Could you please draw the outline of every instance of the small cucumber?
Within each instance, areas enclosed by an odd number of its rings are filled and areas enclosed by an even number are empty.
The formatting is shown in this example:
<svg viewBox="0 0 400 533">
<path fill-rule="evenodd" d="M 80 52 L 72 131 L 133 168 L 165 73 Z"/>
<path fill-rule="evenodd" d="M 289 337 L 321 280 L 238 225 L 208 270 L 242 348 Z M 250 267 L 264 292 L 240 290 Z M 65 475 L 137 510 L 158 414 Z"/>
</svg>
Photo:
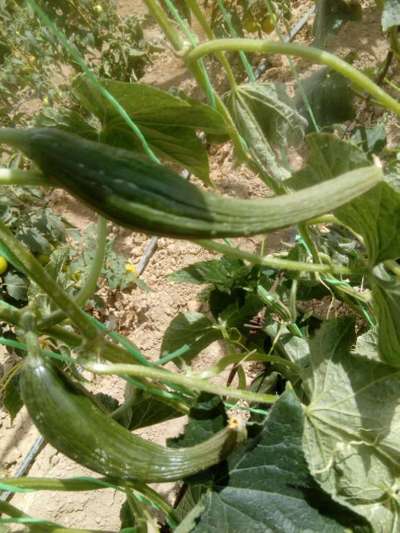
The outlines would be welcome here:
<svg viewBox="0 0 400 533">
<path fill-rule="evenodd" d="M 333 210 L 371 189 L 382 177 L 382 171 L 374 166 L 359 169 L 300 191 L 274 198 L 245 200 L 223 197 L 201 190 L 168 168 L 151 162 L 144 157 L 129 151 L 84 139 L 80 137 L 54 128 L 32 129 L 18 129 L 6 128 L 0 130 L 0 143 L 4 142 L 19 148 L 39 166 L 45 176 L 97 211 L 118 224 L 137 230 L 170 237 L 199 239 L 208 238 L 234 237 L 259 234 L 296 224 Z"/>
<path fill-rule="evenodd" d="M 70 458 L 92 470 L 108 477 L 146 482 L 165 482 L 181 479 L 199 472 L 221 461 L 243 437 L 244 430 L 235 419 L 231 420 L 227 427 L 206 441 L 191 447 L 174 449 L 165 447 L 149 442 L 130 432 L 100 410 L 87 393 L 50 362 L 41 356 L 29 354 L 25 361 L 21 377 L 21 391 L 24 402 L 34 423 L 47 442 Z"/>
</svg>

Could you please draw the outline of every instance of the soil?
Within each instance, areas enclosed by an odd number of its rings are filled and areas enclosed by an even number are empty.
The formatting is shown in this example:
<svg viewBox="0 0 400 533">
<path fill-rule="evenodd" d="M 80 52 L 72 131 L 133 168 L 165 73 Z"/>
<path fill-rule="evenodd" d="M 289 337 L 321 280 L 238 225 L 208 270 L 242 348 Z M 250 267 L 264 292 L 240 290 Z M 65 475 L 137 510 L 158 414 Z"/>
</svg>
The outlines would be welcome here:
<svg viewBox="0 0 400 533">
<path fill-rule="evenodd" d="M 163 333 L 171 320 L 179 311 L 200 310 L 202 305 L 197 298 L 200 287 L 173 284 L 166 278 L 169 273 L 195 262 L 212 258 L 212 254 L 191 243 L 162 238 L 153 257 L 142 277 L 152 290 L 148 294 L 138 289 L 121 292 L 103 291 L 111 305 L 102 320 L 110 320 L 118 330 L 132 339 L 150 359 L 159 358 Z M 33 516 L 55 521 L 67 527 L 96 528 L 113 531 L 119 531 L 119 510 L 124 498 L 123 494 L 108 489 L 93 492 L 75 493 L 38 492 L 14 495 L 12 503 Z M 365 67 L 383 60 L 387 51 L 387 45 L 381 33 L 377 11 L 369 1 L 362 24 L 348 23 L 330 43 L 330 48 L 344 58 L 355 46 L 359 52 L 355 65 Z M 269 194 L 265 186 L 246 169 L 235 167 L 231 146 L 226 144 L 210 152 L 211 177 L 221 193 L 247 198 Z M 23 408 L 12 423 L 5 412 L 0 413 L 0 474 L 12 475 L 38 435 Z M 149 69 L 142 81 L 164 88 L 177 86 L 193 93 L 195 86 L 179 59 L 166 48 Z M 89 471 L 81 468 L 48 445 L 43 449 L 30 470 L 29 475 L 57 478 L 91 475 Z M 78 228 L 84 228 L 94 220 L 91 212 L 61 191 L 55 191 L 52 197 L 52 206 Z M 113 227 L 111 231 L 117 236 L 117 245 L 132 263 L 137 264 L 142 255 L 149 237 Z M 145 438 L 164 445 L 167 438 L 178 435 L 186 421 L 184 417 L 138 432 Z M 273 67 L 265 73 L 264 79 L 288 80 L 291 76 L 286 60 L 273 58 Z M 119 379 L 97 380 L 92 386 L 119 398 L 123 397 L 123 385 Z M 195 362 L 195 368 L 207 367 L 221 356 L 222 347 L 214 342 Z M 147 10 L 141 0 L 118 0 L 121 16 L 132 14 L 144 16 Z M 271 250 L 276 250 L 289 235 L 278 232 L 268 240 Z M 296 39 L 300 42 L 311 42 L 311 20 Z M 172 502 L 176 488 L 168 484 L 156 488 Z M 311 1 L 298 2 L 298 13 L 302 14 L 312 5 Z M 259 239 L 248 239 L 244 244 L 250 250 L 258 246 Z M 0 363 L 7 366 L 13 362 L 3 351 L 0 356 Z M 153 27 L 147 30 L 151 37 L 161 39 Z M 297 61 L 302 70 L 308 70 L 309 66 Z M 22 531 L 20 526 L 9 529 Z"/>
</svg>

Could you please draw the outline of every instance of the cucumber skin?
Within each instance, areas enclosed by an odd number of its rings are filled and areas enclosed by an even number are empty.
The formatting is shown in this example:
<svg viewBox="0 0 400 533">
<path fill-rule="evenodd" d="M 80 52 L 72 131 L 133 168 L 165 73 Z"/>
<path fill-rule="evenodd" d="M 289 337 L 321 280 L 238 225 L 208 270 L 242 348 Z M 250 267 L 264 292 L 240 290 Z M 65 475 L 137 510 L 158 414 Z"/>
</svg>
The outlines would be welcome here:
<svg viewBox="0 0 400 533">
<path fill-rule="evenodd" d="M 0 141 L 10 144 L 18 148 L 35 161 L 46 177 L 117 224 L 148 233 L 173 237 L 198 239 L 209 238 L 234 237 L 259 234 L 296 224 L 333 210 L 372 188 L 381 178 L 381 172 L 373 166 L 358 170 L 301 191 L 277 197 L 260 200 L 245 200 L 223 197 L 201 190 L 168 168 L 151 162 L 144 157 L 133 152 L 94 142 L 55 128 L 16 129 L 5 128 L 0 130 Z"/>
<path fill-rule="evenodd" d="M 47 442 L 59 451 L 80 464 L 105 476 L 125 480 L 145 482 L 167 482 L 181 479 L 199 472 L 221 461 L 235 446 L 239 440 L 240 431 L 236 428 L 227 427 L 206 441 L 192 447 L 176 449 L 168 448 L 146 441 L 140 437 L 131 433 L 98 408 L 87 394 L 49 361 L 29 354 L 25 361 L 20 383 L 22 398 L 35 425 Z"/>
</svg>

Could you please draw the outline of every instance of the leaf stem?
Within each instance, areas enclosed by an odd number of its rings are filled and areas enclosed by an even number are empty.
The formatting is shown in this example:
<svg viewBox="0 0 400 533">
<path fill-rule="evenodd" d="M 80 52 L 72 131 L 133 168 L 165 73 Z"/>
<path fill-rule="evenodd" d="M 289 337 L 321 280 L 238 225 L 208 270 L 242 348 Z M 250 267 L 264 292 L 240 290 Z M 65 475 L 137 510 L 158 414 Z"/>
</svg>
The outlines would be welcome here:
<svg viewBox="0 0 400 533">
<path fill-rule="evenodd" d="M 210 240 L 195 240 L 194 243 L 208 250 L 249 261 L 250 263 L 273 268 L 279 270 L 288 270 L 302 272 L 309 272 L 332 273 L 344 275 L 353 275 L 354 271 L 342 265 L 305 263 L 269 256 L 261 257 L 237 248 Z"/>
<path fill-rule="evenodd" d="M 246 400 L 250 402 L 273 403 L 278 399 L 278 396 L 272 395 L 254 393 L 246 390 L 235 389 L 212 383 L 208 381 L 195 377 L 184 376 L 176 373 L 169 372 L 163 369 L 146 367 L 140 365 L 118 364 L 108 364 L 93 362 L 84 364 L 86 369 L 94 373 L 99 374 L 133 375 L 137 377 L 148 378 L 167 383 L 172 383 L 186 387 L 190 390 L 194 389 L 200 391 L 208 392 L 213 394 Z"/>
<path fill-rule="evenodd" d="M 196 0 L 186 0 L 186 3 L 197 19 L 199 23 L 203 29 L 209 40 L 215 39 L 215 35 L 208 21 Z M 231 88 L 233 91 L 237 85 L 233 71 L 230 64 L 228 60 L 223 52 L 217 52 L 216 56 L 219 62 L 220 62 L 224 69 Z"/>
<path fill-rule="evenodd" d="M 301 57 L 313 63 L 326 65 L 351 80 L 353 84 L 369 94 L 379 103 L 400 116 L 400 103 L 388 94 L 369 78 L 358 70 L 345 61 L 334 55 L 326 51 L 296 44 L 278 42 L 267 40 L 260 40 L 241 38 L 233 39 L 218 39 L 200 44 L 186 54 L 186 60 L 190 63 L 199 59 L 209 54 L 224 51 L 243 51 L 251 53 L 282 54 L 289 56 Z"/>
</svg>

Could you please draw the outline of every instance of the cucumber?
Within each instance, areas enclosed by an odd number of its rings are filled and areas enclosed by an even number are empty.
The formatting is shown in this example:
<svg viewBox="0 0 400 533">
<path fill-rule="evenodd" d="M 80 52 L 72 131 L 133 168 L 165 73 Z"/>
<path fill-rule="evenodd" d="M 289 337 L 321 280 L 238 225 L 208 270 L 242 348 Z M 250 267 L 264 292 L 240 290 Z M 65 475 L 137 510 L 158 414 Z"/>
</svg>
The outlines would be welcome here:
<svg viewBox="0 0 400 533">
<path fill-rule="evenodd" d="M 144 157 L 129 151 L 84 139 L 80 137 L 54 128 L 24 129 L 0 128 L 0 143 L 5 142 L 20 149 L 37 164 L 45 176 L 56 185 L 60 186 L 104 216 L 120 225 L 139 231 L 178 238 L 198 239 L 245 236 L 263 233 L 299 223 L 333 210 L 371 189 L 382 177 L 382 171 L 374 166 L 356 170 L 309 188 L 286 195 L 260 200 L 245 200 L 222 197 L 198 188 L 168 168 L 151 162 Z"/>
<path fill-rule="evenodd" d="M 131 433 L 105 413 L 94 403 L 90 396 L 80 385 L 76 384 L 50 361 L 42 356 L 30 353 L 26 358 L 21 376 L 21 391 L 23 400 L 34 423 L 47 442 L 60 452 L 82 465 L 105 476 L 119 479 L 146 482 L 166 482 L 181 479 L 199 472 L 221 461 L 243 438 L 244 430 L 234 418 L 229 425 L 206 441 L 191 447 L 183 448 L 167 448 L 147 441 Z"/>
</svg>

